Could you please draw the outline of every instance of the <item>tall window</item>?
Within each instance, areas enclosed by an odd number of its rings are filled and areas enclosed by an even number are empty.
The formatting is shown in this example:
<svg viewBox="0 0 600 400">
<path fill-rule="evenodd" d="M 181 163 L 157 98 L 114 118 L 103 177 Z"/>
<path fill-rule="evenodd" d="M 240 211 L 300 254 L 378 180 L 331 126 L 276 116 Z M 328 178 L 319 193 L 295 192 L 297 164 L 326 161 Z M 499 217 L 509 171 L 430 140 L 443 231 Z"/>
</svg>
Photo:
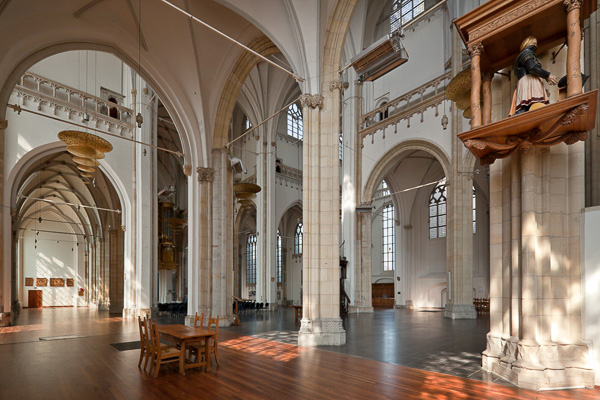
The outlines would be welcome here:
<svg viewBox="0 0 600 400">
<path fill-rule="evenodd" d="M 473 187 L 472 193 L 473 201 L 473 232 L 475 235 L 476 231 L 476 194 L 474 186 Z"/>
<path fill-rule="evenodd" d="M 282 283 L 282 240 L 279 229 L 277 230 L 276 245 L 276 269 L 277 283 Z"/>
<path fill-rule="evenodd" d="M 256 284 L 256 263 L 257 239 L 255 234 L 253 234 L 248 236 L 246 247 L 246 285 L 252 285 Z"/>
<path fill-rule="evenodd" d="M 296 227 L 294 237 L 294 254 L 302 254 L 303 234 L 303 226 L 302 222 L 299 222 Z"/>
<path fill-rule="evenodd" d="M 392 32 L 409 22 L 425 11 L 425 0 L 394 0 L 392 7 L 392 11 L 390 15 L 390 22 L 391 32 Z"/>
<path fill-rule="evenodd" d="M 243 124 L 243 128 L 245 132 L 246 131 L 252 127 L 252 125 L 250 121 L 247 116 L 244 116 Z"/>
<path fill-rule="evenodd" d="M 303 129 L 302 114 L 298 106 L 294 103 L 288 108 L 287 115 L 287 133 L 288 135 L 301 140 L 303 139 Z"/>
<path fill-rule="evenodd" d="M 429 205 L 429 238 L 432 239 L 446 237 L 446 207 L 447 203 L 446 182 L 437 184 L 430 196 Z"/>
<path fill-rule="evenodd" d="M 393 271 L 395 268 L 395 233 L 394 228 L 395 224 L 394 211 L 394 207 L 391 202 L 384 206 L 382 212 L 382 221 L 383 265 L 383 271 Z"/>
</svg>

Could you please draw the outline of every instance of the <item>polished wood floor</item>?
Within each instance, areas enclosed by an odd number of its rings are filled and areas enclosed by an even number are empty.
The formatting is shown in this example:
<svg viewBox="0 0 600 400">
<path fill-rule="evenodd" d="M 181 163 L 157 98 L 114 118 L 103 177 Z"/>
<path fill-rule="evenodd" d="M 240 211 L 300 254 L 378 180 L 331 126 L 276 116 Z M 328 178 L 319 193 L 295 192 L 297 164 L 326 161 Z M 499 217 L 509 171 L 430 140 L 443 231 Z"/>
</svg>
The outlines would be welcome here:
<svg viewBox="0 0 600 400">
<path fill-rule="evenodd" d="M 176 368 L 163 367 L 157 380 L 137 368 L 138 350 L 118 351 L 109 344 L 138 340 L 136 323 L 86 309 L 43 309 L 39 310 L 24 310 L 18 327 L 0 328 L 0 399 L 180 399 L 200 398 L 204 399 L 600 399 L 600 390 L 583 389 L 546 392 L 536 392 L 490 383 L 461 378 L 318 349 L 300 347 L 223 330 L 219 334 L 221 366 L 209 372 L 191 369 L 185 377 L 178 375 Z M 38 337 L 66 336 L 81 336 L 68 339 L 40 341 Z"/>
</svg>

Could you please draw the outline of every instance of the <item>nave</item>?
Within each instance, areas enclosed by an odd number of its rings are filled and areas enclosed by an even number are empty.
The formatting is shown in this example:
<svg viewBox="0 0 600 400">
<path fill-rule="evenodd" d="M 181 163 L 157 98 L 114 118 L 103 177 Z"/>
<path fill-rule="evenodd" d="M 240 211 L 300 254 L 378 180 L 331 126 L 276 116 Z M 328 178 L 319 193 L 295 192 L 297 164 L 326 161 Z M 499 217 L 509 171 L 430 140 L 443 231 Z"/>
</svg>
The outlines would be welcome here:
<svg viewBox="0 0 600 400">
<path fill-rule="evenodd" d="M 126 399 L 137 398 L 160 399 L 195 398 L 228 399 L 233 398 L 256 399 L 279 399 L 284 395 L 291 399 L 345 399 L 358 398 L 381 399 L 399 398 L 406 399 L 594 399 L 600 396 L 599 390 L 580 389 L 548 392 L 540 392 L 418 369 L 396 364 L 418 365 L 417 359 L 434 360 L 435 354 L 450 353 L 471 347 L 482 348 L 475 338 L 488 329 L 483 321 L 448 321 L 438 313 L 397 310 L 376 311 L 373 315 L 354 315 L 347 319 L 348 344 L 338 348 L 307 348 L 265 338 L 281 340 L 286 333 L 294 332 L 293 310 L 286 310 L 242 315 L 243 326 L 220 329 L 219 335 L 220 367 L 214 366 L 213 371 L 190 370 L 184 378 L 172 367 L 162 368 L 157 379 L 137 368 L 138 349 L 119 351 L 112 345 L 139 341 L 136 322 L 89 309 L 51 308 L 47 309 L 24 309 L 17 325 L 0 329 L 0 394 L 1 399 Z M 176 323 L 175 319 L 167 316 L 160 319 L 160 323 Z M 459 327 L 463 322 L 475 325 Z M 467 331 L 472 331 L 474 336 L 464 335 Z M 449 325 L 439 330 L 440 324 Z M 443 366 L 443 359 L 436 364 Z"/>
</svg>

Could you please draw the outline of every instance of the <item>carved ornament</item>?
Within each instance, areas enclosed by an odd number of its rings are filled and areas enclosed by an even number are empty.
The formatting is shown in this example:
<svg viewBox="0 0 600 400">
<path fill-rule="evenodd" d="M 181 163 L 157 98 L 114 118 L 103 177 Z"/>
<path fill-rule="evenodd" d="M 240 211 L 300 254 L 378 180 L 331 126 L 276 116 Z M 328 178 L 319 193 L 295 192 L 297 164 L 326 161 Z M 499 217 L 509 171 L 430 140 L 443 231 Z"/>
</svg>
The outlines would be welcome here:
<svg viewBox="0 0 600 400">
<path fill-rule="evenodd" d="M 569 13 L 573 10 L 578 9 L 580 9 L 582 4 L 582 0 L 563 0 L 563 2 L 565 9 L 566 12 Z"/>
<path fill-rule="evenodd" d="M 0 130 L 3 130 L 7 129 L 8 125 L 8 121 L 4 119 L 0 118 Z"/>
<path fill-rule="evenodd" d="M 302 108 L 307 107 L 313 108 L 313 109 L 317 108 L 322 109 L 323 105 L 323 96 L 319 94 L 312 95 L 308 94 L 303 94 L 305 95 L 300 96 L 300 100 Z"/>
<path fill-rule="evenodd" d="M 212 182 L 214 177 L 214 169 L 210 168 L 200 167 L 197 168 L 198 178 L 198 182 Z"/>
<path fill-rule="evenodd" d="M 480 42 L 476 42 L 474 43 L 469 45 L 468 47 L 468 51 L 471 57 L 480 56 L 483 51 L 484 48 L 482 43 Z"/>
<path fill-rule="evenodd" d="M 339 90 L 341 90 L 343 86 L 343 84 L 341 80 L 333 80 L 332 82 L 331 80 L 329 87 L 330 91 Z"/>
<path fill-rule="evenodd" d="M 186 176 L 191 176 L 192 172 L 192 166 L 188 164 L 184 164 L 186 165 L 183 165 L 183 171 Z"/>
<path fill-rule="evenodd" d="M 508 14 L 505 14 L 474 30 L 469 32 L 469 41 L 477 40 L 478 39 L 492 31 L 522 17 L 547 3 L 552 0 L 532 0 L 521 6 L 516 8 Z M 570 0 L 563 0 L 566 2 Z"/>
</svg>

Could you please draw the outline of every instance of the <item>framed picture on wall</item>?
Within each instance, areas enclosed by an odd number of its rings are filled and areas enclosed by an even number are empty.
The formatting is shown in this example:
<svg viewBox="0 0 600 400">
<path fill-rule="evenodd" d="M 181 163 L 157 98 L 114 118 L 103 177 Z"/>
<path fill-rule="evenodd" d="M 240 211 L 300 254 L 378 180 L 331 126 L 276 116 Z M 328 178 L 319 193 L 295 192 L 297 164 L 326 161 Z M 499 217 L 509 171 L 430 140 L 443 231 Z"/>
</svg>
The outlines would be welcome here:
<svg viewBox="0 0 600 400">
<path fill-rule="evenodd" d="M 36 278 L 36 286 L 41 287 L 46 287 L 47 285 L 47 278 Z"/>
<path fill-rule="evenodd" d="M 25 286 L 33 286 L 33 278 L 25 278 Z"/>
<path fill-rule="evenodd" d="M 67 287 L 73 287 L 74 285 L 74 279 L 72 278 L 67 278 L 66 283 L 67 281 Z"/>
<path fill-rule="evenodd" d="M 64 279 L 65 278 L 50 278 L 50 286 L 53 287 L 64 287 L 65 284 Z"/>
</svg>

